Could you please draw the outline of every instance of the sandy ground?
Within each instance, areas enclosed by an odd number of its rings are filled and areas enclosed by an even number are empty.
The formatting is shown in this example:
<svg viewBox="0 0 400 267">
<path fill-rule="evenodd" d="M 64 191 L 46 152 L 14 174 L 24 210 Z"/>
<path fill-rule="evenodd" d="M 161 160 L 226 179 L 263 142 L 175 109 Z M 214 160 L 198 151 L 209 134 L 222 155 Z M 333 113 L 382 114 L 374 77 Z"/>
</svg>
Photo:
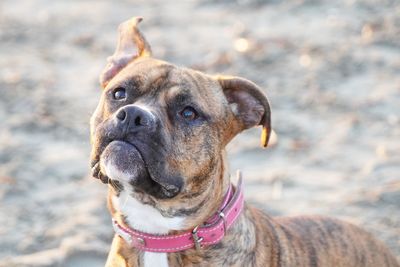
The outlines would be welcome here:
<svg viewBox="0 0 400 267">
<path fill-rule="evenodd" d="M 114 48 L 117 24 L 131 16 L 140 15 L 146 17 L 142 27 L 157 57 L 182 65 L 213 73 L 219 72 L 247 77 L 265 88 L 273 107 L 273 125 L 278 137 L 276 145 L 267 151 L 259 148 L 259 129 L 249 131 L 236 138 L 229 147 L 232 172 L 239 167 L 244 173 L 247 199 L 275 215 L 320 214 L 335 216 L 366 228 L 383 240 L 400 258 L 400 2 L 395 0 L 340 0 L 336 1 L 298 0 L 279 1 L 271 0 L 209 1 L 117 1 L 60 1 L 40 0 L 34 1 L 2 0 L 0 7 L 0 266 L 88 266 L 103 266 L 113 233 L 105 203 L 106 187 L 88 176 L 88 119 L 96 104 L 100 93 L 97 77 Z"/>
</svg>

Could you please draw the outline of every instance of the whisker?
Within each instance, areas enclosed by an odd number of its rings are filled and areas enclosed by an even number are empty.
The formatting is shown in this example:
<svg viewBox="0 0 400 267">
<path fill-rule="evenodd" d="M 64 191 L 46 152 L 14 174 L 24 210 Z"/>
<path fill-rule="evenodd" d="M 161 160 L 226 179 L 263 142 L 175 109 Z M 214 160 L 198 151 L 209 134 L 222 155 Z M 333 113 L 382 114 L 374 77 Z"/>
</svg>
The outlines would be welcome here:
<svg viewBox="0 0 400 267">
<path fill-rule="evenodd" d="M 127 203 L 129 194 L 126 194 L 125 200 L 124 201 L 122 205 L 122 207 L 125 207 Z"/>
<path fill-rule="evenodd" d="M 113 180 L 109 178 L 109 181 L 112 186 L 119 191 L 122 191 L 123 189 L 120 185 Z"/>
</svg>

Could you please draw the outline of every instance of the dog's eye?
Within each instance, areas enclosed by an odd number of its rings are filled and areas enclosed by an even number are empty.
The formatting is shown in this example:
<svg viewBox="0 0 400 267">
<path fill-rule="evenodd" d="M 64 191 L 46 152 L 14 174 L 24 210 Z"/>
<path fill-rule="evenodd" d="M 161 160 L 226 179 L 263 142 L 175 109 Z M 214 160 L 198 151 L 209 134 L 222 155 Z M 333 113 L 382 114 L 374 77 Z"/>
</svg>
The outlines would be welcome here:
<svg viewBox="0 0 400 267">
<path fill-rule="evenodd" d="M 180 114 L 184 119 L 189 120 L 194 120 L 196 119 L 198 115 L 196 111 L 193 107 L 188 106 L 184 108 L 180 113 Z"/>
<path fill-rule="evenodd" d="M 122 100 L 126 99 L 126 90 L 124 88 L 120 87 L 116 88 L 113 92 L 113 98 L 116 100 Z"/>
</svg>

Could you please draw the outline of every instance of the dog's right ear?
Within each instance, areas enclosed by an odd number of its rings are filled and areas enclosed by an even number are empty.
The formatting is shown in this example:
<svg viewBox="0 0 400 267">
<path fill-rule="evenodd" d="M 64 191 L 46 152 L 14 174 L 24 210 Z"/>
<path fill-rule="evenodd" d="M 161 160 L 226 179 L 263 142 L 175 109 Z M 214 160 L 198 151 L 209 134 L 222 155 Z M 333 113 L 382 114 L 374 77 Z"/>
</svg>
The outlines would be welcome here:
<svg viewBox="0 0 400 267">
<path fill-rule="evenodd" d="M 224 94 L 231 107 L 236 119 L 238 131 L 241 131 L 252 127 L 258 125 L 262 126 L 261 143 L 261 147 L 267 147 L 271 134 L 271 110 L 269 102 L 267 98 L 259 87 L 251 81 L 239 77 L 221 76 L 216 76 L 222 88 Z"/>
<path fill-rule="evenodd" d="M 103 88 L 105 88 L 109 82 L 114 76 L 131 62 L 137 58 L 142 57 L 147 57 L 151 56 L 151 48 L 147 41 L 139 30 L 137 26 L 143 19 L 140 17 L 134 17 L 124 22 L 119 25 L 118 30 L 118 40 L 117 47 L 114 54 L 107 59 L 107 64 L 100 76 L 100 83 Z"/>
</svg>

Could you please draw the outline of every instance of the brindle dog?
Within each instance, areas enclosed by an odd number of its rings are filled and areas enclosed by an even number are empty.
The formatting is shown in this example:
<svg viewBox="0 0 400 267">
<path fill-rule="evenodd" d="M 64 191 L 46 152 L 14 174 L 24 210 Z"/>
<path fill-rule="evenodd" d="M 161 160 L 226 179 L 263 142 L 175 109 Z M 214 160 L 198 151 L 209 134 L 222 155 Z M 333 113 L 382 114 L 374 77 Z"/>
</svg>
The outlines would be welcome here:
<svg viewBox="0 0 400 267">
<path fill-rule="evenodd" d="M 122 225 L 141 231 L 153 234 L 177 233 L 191 229 L 207 220 L 219 207 L 230 183 L 224 149 L 231 139 L 243 130 L 259 125 L 263 126 L 262 145 L 267 146 L 270 133 L 270 107 L 267 99 L 259 88 L 254 83 L 239 77 L 211 76 L 194 70 L 183 68 L 152 58 L 149 44 L 137 28 L 140 18 L 134 18 L 120 25 L 118 46 L 113 56 L 108 59 L 108 64 L 100 78 L 103 90 L 100 102 L 91 119 L 91 131 L 93 176 L 109 184 L 109 208 L 113 217 Z M 123 239 L 115 235 L 106 266 L 296 266 L 369 267 L 399 266 L 395 258 L 383 244 L 358 227 L 331 218 L 315 217 L 272 218 L 255 208 L 245 204 L 243 211 L 221 242 L 198 250 L 192 249 L 177 253 L 161 253 L 143 252 L 128 245 Z"/>
</svg>

